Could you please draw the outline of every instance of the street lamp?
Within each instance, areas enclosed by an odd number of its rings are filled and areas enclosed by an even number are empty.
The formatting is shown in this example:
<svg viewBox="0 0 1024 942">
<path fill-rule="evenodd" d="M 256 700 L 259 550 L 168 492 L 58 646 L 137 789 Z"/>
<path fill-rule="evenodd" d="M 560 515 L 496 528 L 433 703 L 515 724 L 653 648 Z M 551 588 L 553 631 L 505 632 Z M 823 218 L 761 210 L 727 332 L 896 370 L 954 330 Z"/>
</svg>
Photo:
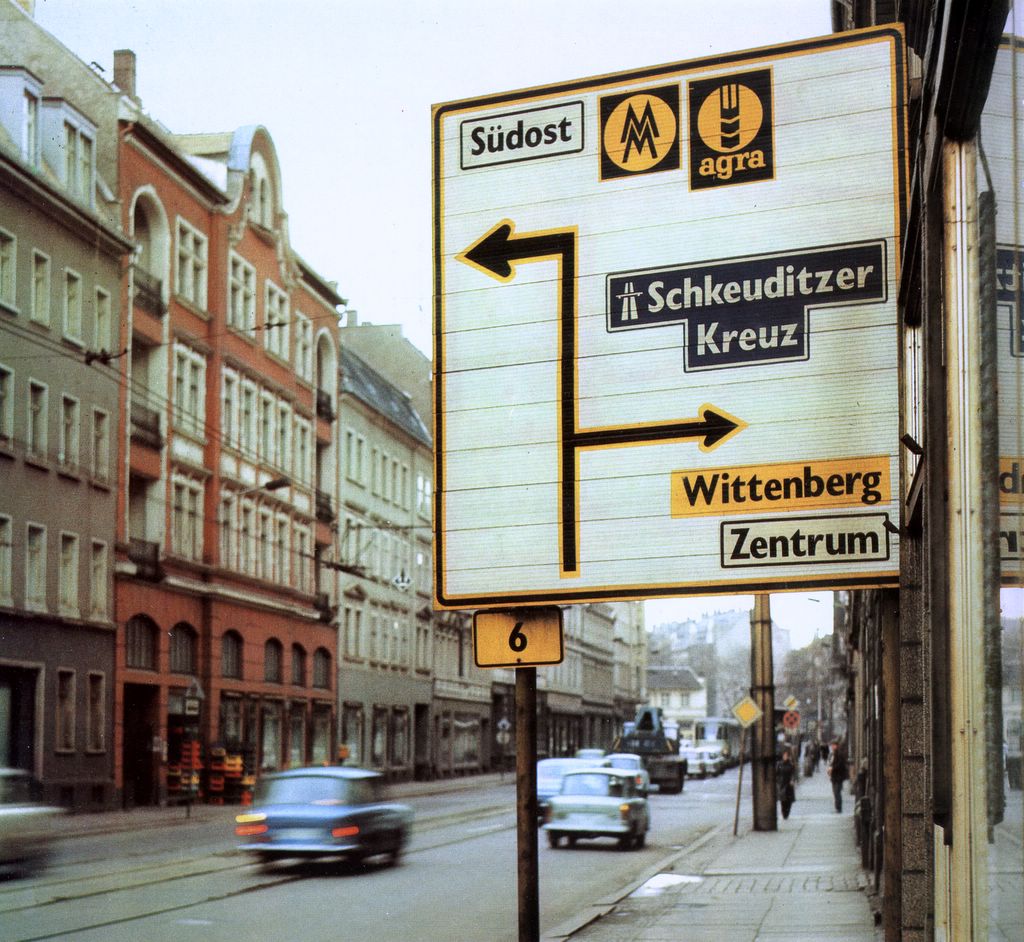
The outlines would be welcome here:
<svg viewBox="0 0 1024 942">
<path fill-rule="evenodd" d="M 282 489 L 291 485 L 290 479 L 286 476 L 280 476 L 269 480 L 257 486 L 248 488 L 241 492 L 241 496 L 247 496 L 262 491 L 269 492 Z"/>
</svg>

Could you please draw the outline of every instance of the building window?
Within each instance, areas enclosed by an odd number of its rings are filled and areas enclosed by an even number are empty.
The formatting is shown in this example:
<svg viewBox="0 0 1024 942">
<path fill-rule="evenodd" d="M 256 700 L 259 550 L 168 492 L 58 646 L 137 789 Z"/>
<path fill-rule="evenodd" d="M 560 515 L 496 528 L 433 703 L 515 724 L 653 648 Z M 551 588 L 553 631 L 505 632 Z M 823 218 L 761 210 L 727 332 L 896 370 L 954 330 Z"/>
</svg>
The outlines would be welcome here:
<svg viewBox="0 0 1024 942">
<path fill-rule="evenodd" d="M 262 393 L 259 401 L 258 432 L 259 440 L 258 445 L 260 458 L 267 463 L 273 463 L 274 433 L 274 404 L 273 397 L 268 393 Z"/>
<path fill-rule="evenodd" d="M 26 89 L 25 94 L 25 139 L 23 151 L 26 163 L 31 167 L 37 168 L 39 164 L 40 145 L 39 134 L 40 125 L 39 116 L 39 98 Z"/>
<path fill-rule="evenodd" d="M 276 445 L 275 454 L 277 465 L 283 469 L 289 470 L 291 465 L 291 448 L 290 435 L 292 420 L 290 408 L 285 404 L 279 403 L 277 409 L 276 434 Z"/>
<path fill-rule="evenodd" d="M 26 605 L 30 609 L 40 611 L 45 609 L 46 601 L 46 527 L 28 523 L 26 535 Z"/>
<path fill-rule="evenodd" d="M 349 480 L 355 483 L 365 486 L 365 438 L 349 428 L 346 432 L 346 473 Z"/>
<path fill-rule="evenodd" d="M 108 585 L 109 571 L 107 549 L 106 543 L 99 541 L 92 541 L 91 547 L 90 570 L 90 602 L 89 611 L 92 618 L 105 619 L 108 615 Z"/>
<path fill-rule="evenodd" d="M 294 585 L 299 591 L 307 593 L 311 591 L 311 561 L 312 555 L 310 547 L 310 531 L 304 527 L 296 526 L 294 535 L 295 541 L 295 566 L 293 567 Z"/>
<path fill-rule="evenodd" d="M 236 564 L 235 498 L 231 493 L 222 494 L 219 516 L 219 559 L 221 566 L 234 568 Z"/>
<path fill-rule="evenodd" d="M 65 337 L 80 342 L 82 338 L 82 285 L 80 276 L 72 270 L 65 270 L 64 304 L 64 320 L 63 331 Z"/>
<path fill-rule="evenodd" d="M 256 280 L 256 272 L 254 267 L 235 253 L 230 254 L 228 324 L 238 330 L 253 331 L 256 325 L 256 307 L 255 302 Z"/>
<path fill-rule="evenodd" d="M 221 671 L 223 678 L 242 679 L 242 666 L 243 640 L 240 634 L 233 630 L 228 630 L 222 637 L 221 662 Z"/>
<path fill-rule="evenodd" d="M 288 585 L 290 580 L 289 565 L 289 536 L 290 524 L 287 519 L 278 519 L 276 522 L 274 548 L 274 578 L 279 585 Z"/>
<path fill-rule="evenodd" d="M 272 683 L 282 683 L 282 664 L 283 656 L 281 643 L 275 639 L 271 639 L 266 642 L 264 650 L 264 681 Z"/>
<path fill-rule="evenodd" d="M 174 552 L 191 559 L 200 559 L 202 554 L 202 497 L 203 487 L 201 483 L 182 477 L 176 477 L 173 482 L 172 531 L 172 548 Z"/>
<path fill-rule="evenodd" d="M 256 408 L 256 388 L 250 383 L 244 381 L 242 385 L 239 414 L 239 449 L 250 457 L 254 457 L 256 443 L 255 430 Z"/>
<path fill-rule="evenodd" d="M 137 615 L 131 617 L 127 622 L 125 632 L 126 637 L 125 644 L 126 666 L 130 668 L 150 670 L 156 670 L 157 635 L 158 631 L 156 624 L 146 616 Z"/>
<path fill-rule="evenodd" d="M 362 610 L 346 606 L 344 612 L 343 641 L 343 652 L 345 656 L 359 659 L 362 655 Z"/>
<path fill-rule="evenodd" d="M 59 606 L 62 613 L 70 615 L 77 614 L 79 602 L 78 584 L 79 566 L 79 538 L 76 534 L 68 533 L 60 533 L 59 601 Z"/>
<path fill-rule="evenodd" d="M 269 580 L 273 579 L 273 520 L 269 511 L 264 510 L 260 512 L 259 525 L 259 576 L 264 579 Z"/>
<path fill-rule="evenodd" d="M 79 462 L 79 402 L 71 396 L 63 395 L 61 401 L 61 411 L 60 442 L 58 460 L 62 466 L 72 470 L 77 469 Z"/>
<path fill-rule="evenodd" d="M 172 629 L 170 639 L 170 670 L 175 673 L 188 674 L 195 674 L 197 669 L 196 658 L 197 635 L 195 629 L 185 623 L 179 623 Z"/>
<path fill-rule="evenodd" d="M 32 260 L 32 290 L 30 302 L 30 319 L 38 323 L 48 325 L 50 321 L 50 259 L 40 252 L 34 250 Z"/>
<path fill-rule="evenodd" d="M 295 312 L 294 316 L 295 326 L 295 370 L 300 378 L 311 382 L 313 377 L 313 331 L 312 324 L 309 318 L 299 312 Z"/>
<path fill-rule="evenodd" d="M 305 686 L 306 682 L 306 653 L 304 649 L 301 645 L 295 644 L 292 646 L 291 681 L 292 684 L 298 686 Z"/>
<path fill-rule="evenodd" d="M 295 477 L 299 484 L 309 485 L 311 481 L 312 465 L 311 444 L 312 440 L 311 425 L 307 420 L 297 417 L 295 421 L 294 468 Z"/>
<path fill-rule="evenodd" d="M 74 751 L 75 744 L 75 671 L 58 668 L 57 675 L 56 717 L 55 741 L 57 751 L 64 752 Z"/>
<path fill-rule="evenodd" d="M 174 410 L 174 419 L 176 427 L 198 438 L 204 438 L 205 412 L 205 357 L 180 343 L 175 345 Z"/>
<path fill-rule="evenodd" d="M 430 478 L 422 474 L 417 474 L 417 512 L 422 519 L 431 519 L 432 482 Z"/>
<path fill-rule="evenodd" d="M 319 648 L 314 652 L 313 663 L 313 686 L 320 689 L 331 689 L 331 657 L 328 651 L 323 648 Z"/>
<path fill-rule="evenodd" d="M 255 538 L 254 509 L 251 504 L 243 504 L 240 514 L 239 543 L 239 567 L 244 573 L 253 574 L 255 567 L 255 561 L 254 542 Z"/>
<path fill-rule="evenodd" d="M 16 238 L 10 233 L 0 230 L 0 303 L 14 309 L 16 302 Z"/>
<path fill-rule="evenodd" d="M 232 372 L 225 371 L 222 378 L 221 440 L 223 444 L 236 448 L 238 444 L 237 419 L 238 393 L 238 376 Z"/>
<path fill-rule="evenodd" d="M 109 479 L 109 431 L 110 425 L 109 416 L 105 411 L 98 409 L 93 409 L 91 468 L 91 474 L 94 480 L 106 483 Z"/>
<path fill-rule="evenodd" d="M 264 344 L 266 349 L 282 359 L 288 360 L 289 350 L 288 334 L 289 330 L 289 303 L 287 294 L 268 280 L 265 285 L 264 314 Z"/>
<path fill-rule="evenodd" d="M 207 239 L 201 232 L 182 219 L 179 219 L 177 233 L 177 294 L 199 309 L 205 310 L 207 295 Z"/>
<path fill-rule="evenodd" d="M 8 367 L 0 366 L 0 445 L 10 446 L 13 442 L 14 434 L 14 373 Z"/>
<path fill-rule="evenodd" d="M 65 183 L 69 192 L 83 201 L 91 205 L 93 177 L 93 140 L 81 130 L 69 122 L 65 122 L 64 129 Z"/>
<path fill-rule="evenodd" d="M 13 592 L 12 579 L 12 543 L 13 537 L 12 520 L 10 516 L 0 516 L 0 603 L 10 604 Z"/>
<path fill-rule="evenodd" d="M 30 379 L 29 384 L 28 411 L 27 448 L 29 455 L 38 458 L 45 458 L 47 449 L 47 432 L 48 394 L 47 387 L 36 381 Z"/>
<path fill-rule="evenodd" d="M 105 750 L 105 677 L 102 673 L 90 672 L 87 678 L 88 686 L 87 695 L 88 699 L 87 728 L 86 735 L 87 749 L 91 752 L 101 752 Z"/>
<path fill-rule="evenodd" d="M 111 297 L 109 292 L 97 286 L 95 293 L 94 347 L 97 351 L 109 351 L 113 349 L 111 341 L 112 319 Z"/>
</svg>

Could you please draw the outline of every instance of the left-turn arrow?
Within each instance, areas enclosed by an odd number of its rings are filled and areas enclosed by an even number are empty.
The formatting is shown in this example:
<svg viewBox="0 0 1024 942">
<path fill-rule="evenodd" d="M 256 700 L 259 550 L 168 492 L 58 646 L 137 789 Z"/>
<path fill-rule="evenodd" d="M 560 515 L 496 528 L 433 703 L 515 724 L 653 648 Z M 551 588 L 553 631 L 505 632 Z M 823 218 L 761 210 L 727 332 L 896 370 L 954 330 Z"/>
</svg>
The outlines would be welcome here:
<svg viewBox="0 0 1024 942">
<path fill-rule="evenodd" d="M 557 258 L 562 264 L 571 266 L 571 271 L 563 271 L 563 284 L 568 280 L 574 289 L 575 283 L 575 249 L 577 233 L 575 227 L 516 235 L 513 222 L 506 219 L 497 224 L 456 258 L 501 281 L 511 281 L 515 276 L 514 262 Z"/>
</svg>

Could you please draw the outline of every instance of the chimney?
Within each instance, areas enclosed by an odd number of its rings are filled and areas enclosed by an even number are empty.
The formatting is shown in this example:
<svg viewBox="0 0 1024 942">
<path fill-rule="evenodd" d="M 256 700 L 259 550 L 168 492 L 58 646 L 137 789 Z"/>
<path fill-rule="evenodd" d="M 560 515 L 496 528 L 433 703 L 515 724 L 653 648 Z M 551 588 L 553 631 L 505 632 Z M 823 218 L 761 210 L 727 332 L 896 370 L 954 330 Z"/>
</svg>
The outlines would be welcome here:
<svg viewBox="0 0 1024 942">
<path fill-rule="evenodd" d="M 129 49 L 114 50 L 114 70 L 113 81 L 116 86 L 133 100 L 137 100 L 136 91 L 136 57 L 134 52 Z"/>
</svg>

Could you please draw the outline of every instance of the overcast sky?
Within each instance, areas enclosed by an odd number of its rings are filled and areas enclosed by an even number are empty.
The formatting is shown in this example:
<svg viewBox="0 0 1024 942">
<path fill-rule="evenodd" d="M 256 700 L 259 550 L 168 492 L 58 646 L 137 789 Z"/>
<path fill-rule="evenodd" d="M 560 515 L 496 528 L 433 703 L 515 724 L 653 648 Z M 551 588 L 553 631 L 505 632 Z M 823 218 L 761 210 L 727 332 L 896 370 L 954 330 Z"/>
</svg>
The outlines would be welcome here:
<svg viewBox="0 0 1024 942">
<path fill-rule="evenodd" d="M 403 324 L 406 336 L 428 354 L 431 349 L 431 104 L 827 34 L 831 29 L 828 0 L 733 0 L 624 3 L 620 0 L 519 0 L 508 4 L 437 0 L 430 3 L 359 0 L 36 0 L 36 20 L 86 62 L 96 61 L 112 79 L 113 49 L 132 48 L 138 57 L 138 93 L 147 112 L 175 133 L 225 131 L 251 124 L 263 124 L 273 137 L 282 167 L 284 200 L 293 247 L 341 292 L 363 321 Z"/>
</svg>

